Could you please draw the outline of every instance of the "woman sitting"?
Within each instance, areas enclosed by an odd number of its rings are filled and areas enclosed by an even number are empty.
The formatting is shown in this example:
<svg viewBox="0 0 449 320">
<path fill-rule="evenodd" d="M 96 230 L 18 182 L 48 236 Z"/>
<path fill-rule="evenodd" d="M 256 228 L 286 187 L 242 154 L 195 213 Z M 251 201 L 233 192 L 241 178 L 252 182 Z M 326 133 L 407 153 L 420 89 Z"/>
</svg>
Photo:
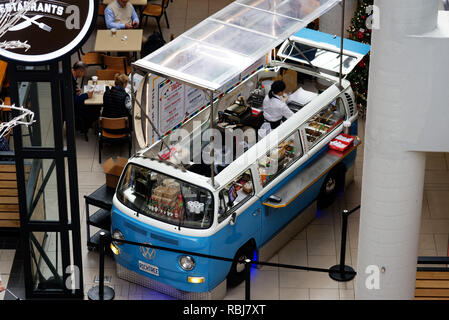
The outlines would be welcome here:
<svg viewBox="0 0 449 320">
<path fill-rule="evenodd" d="M 110 89 L 107 88 L 104 94 L 103 99 L 103 108 L 101 116 L 108 118 L 115 118 L 128 117 L 128 125 L 131 126 L 131 100 L 129 94 L 124 90 L 127 86 L 128 82 L 128 78 L 126 75 L 117 73 L 115 76 L 115 85 Z"/>
</svg>

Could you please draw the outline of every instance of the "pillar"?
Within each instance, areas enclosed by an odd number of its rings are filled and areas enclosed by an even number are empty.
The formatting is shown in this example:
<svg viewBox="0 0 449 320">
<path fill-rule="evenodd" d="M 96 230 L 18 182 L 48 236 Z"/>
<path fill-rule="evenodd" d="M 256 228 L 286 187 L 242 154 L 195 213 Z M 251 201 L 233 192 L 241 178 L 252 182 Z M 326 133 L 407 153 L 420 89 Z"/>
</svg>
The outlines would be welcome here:
<svg viewBox="0 0 449 320">
<path fill-rule="evenodd" d="M 424 35 L 437 29 L 439 0 L 375 0 L 374 4 L 378 9 L 379 24 L 377 29 L 373 29 L 365 139 L 360 223 L 359 234 L 357 277 L 355 292 L 356 299 L 413 299 L 415 286 L 425 167 L 425 153 L 409 149 L 410 141 L 416 132 L 410 124 L 419 120 L 419 115 L 431 111 L 431 104 L 411 104 L 414 98 L 419 100 L 431 94 L 431 85 L 420 85 L 426 79 L 431 79 L 435 68 L 424 68 L 426 63 L 432 64 L 432 60 L 418 54 L 422 49 L 416 35 Z"/>
</svg>

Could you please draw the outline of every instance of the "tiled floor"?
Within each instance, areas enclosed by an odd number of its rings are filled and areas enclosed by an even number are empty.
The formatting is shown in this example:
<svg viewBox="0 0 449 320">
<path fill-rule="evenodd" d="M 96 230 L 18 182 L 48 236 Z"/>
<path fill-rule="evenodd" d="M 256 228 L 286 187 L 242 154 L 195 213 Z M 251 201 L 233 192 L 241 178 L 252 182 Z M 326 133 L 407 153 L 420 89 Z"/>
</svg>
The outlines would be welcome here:
<svg viewBox="0 0 449 320">
<path fill-rule="evenodd" d="M 340 214 L 343 209 L 350 209 L 360 204 L 363 155 L 363 145 L 359 150 L 355 166 L 355 180 L 341 197 L 329 208 L 320 212 L 317 218 L 304 230 L 300 232 L 281 250 L 272 258 L 271 262 L 326 268 L 337 263 L 339 258 L 341 233 Z M 339 283 L 330 279 L 327 274 L 313 272 L 288 270 L 271 267 L 252 270 L 252 299 L 292 299 L 296 300 L 321 299 L 354 299 L 354 281 L 347 283 Z M 427 161 L 419 255 L 447 255 L 448 247 L 449 219 L 449 154 L 428 154 Z M 98 273 L 98 253 L 87 251 L 84 200 L 83 196 L 91 193 L 104 183 L 103 169 L 98 162 L 98 143 L 91 132 L 87 143 L 82 136 L 77 136 L 78 175 L 80 208 L 82 227 L 81 231 L 85 288 L 86 293 L 95 284 L 94 280 Z M 169 39 L 170 34 L 177 36 L 208 16 L 233 1 L 230 0 L 175 0 L 168 6 L 168 16 L 171 28 L 167 29 L 164 21 L 161 22 L 165 39 Z M 114 287 L 117 299 L 161 299 L 170 298 L 150 290 L 117 278 L 112 258 L 106 256 L 105 269 L 105 276 L 111 276 L 110 286 Z M 346 253 L 346 263 L 356 268 L 357 255 L 359 212 L 355 212 L 349 219 L 348 238 Z M 4 284 L 8 282 L 15 250 L 0 250 L 0 271 Z M 103 159 L 119 155 L 127 157 L 126 146 L 113 146 L 104 148 Z M 226 299 L 244 299 L 244 284 L 228 291 Z M 156 29 L 155 21 L 150 19 L 145 31 L 146 37 Z M 93 37 L 84 45 L 84 52 L 93 48 Z M 359 132 L 363 142 L 364 121 L 360 120 Z M 103 28 L 101 20 L 97 26 Z M 88 72 L 94 74 L 94 67 Z"/>
</svg>

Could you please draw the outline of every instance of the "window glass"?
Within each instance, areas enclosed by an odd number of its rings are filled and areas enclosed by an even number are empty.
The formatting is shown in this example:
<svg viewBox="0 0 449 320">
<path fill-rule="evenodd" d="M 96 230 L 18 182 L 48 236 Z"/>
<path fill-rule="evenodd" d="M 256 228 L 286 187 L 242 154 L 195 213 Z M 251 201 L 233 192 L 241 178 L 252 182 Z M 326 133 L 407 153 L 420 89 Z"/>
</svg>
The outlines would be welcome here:
<svg viewBox="0 0 449 320">
<path fill-rule="evenodd" d="M 279 143 L 277 147 L 273 149 L 264 156 L 258 160 L 258 168 L 259 174 L 261 181 L 262 186 L 265 186 L 274 179 L 287 168 L 296 160 L 301 157 L 303 153 L 298 131 L 295 131 L 292 135 L 280 143 Z"/>
<path fill-rule="evenodd" d="M 137 165 L 129 164 L 120 182 L 117 192 L 117 198 L 127 207 L 141 214 L 164 222 L 178 226 L 192 228 L 208 228 L 212 224 L 213 216 L 213 197 L 211 193 L 205 189 L 201 188 L 189 183 Z"/>
<path fill-rule="evenodd" d="M 227 217 L 238 207 L 248 200 L 254 194 L 254 190 L 252 176 L 250 170 L 247 170 L 241 175 L 222 189 L 219 194 L 220 201 L 219 208 L 219 212 L 218 221 L 221 222 Z"/>
<path fill-rule="evenodd" d="M 332 131 L 341 123 L 346 119 L 346 114 L 344 104 L 341 98 L 339 98 L 333 102 L 316 114 L 306 122 L 305 131 L 310 148 L 316 144 L 324 138 L 328 133 Z"/>
</svg>

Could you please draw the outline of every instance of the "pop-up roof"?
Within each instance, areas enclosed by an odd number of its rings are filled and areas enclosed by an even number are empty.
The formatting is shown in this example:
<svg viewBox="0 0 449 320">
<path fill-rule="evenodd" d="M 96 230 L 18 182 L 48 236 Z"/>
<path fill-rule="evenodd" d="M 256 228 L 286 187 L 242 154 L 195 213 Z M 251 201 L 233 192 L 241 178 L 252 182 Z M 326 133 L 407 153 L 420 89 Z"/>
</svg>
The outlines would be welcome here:
<svg viewBox="0 0 449 320">
<path fill-rule="evenodd" d="M 149 72 L 186 83 L 195 87 L 216 91 L 253 64 L 265 54 L 278 45 L 294 33 L 325 13 L 338 4 L 341 0 L 237 0 L 205 20 L 153 53 L 137 61 L 135 65 Z"/>
<path fill-rule="evenodd" d="M 284 42 L 279 51 L 278 56 L 285 59 L 288 62 L 296 62 L 308 64 L 304 56 L 310 61 L 312 65 L 320 70 L 329 74 L 339 75 L 341 46 L 341 38 L 336 36 L 305 28 L 295 33 L 289 40 Z M 342 77 L 351 72 L 356 66 L 370 50 L 370 45 L 347 39 L 343 39 L 343 56 Z"/>
</svg>

